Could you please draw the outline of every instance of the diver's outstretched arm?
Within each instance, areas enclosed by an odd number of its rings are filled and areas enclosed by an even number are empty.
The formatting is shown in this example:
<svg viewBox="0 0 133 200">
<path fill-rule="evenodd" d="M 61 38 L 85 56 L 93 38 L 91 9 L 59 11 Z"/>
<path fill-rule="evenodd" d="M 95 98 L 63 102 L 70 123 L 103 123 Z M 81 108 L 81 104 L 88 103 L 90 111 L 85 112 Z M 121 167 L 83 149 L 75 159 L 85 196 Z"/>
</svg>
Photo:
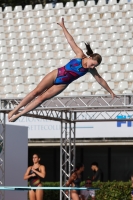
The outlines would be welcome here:
<svg viewBox="0 0 133 200">
<path fill-rule="evenodd" d="M 90 70 L 90 72 L 99 84 L 106 90 L 111 94 L 112 98 L 117 97 L 113 92 L 110 87 L 109 87 L 107 83 L 99 74 L 95 68 L 94 68 Z"/>
<path fill-rule="evenodd" d="M 57 24 L 61 26 L 65 36 L 72 49 L 76 55 L 76 57 L 80 58 L 85 57 L 85 55 L 82 50 L 82 49 L 79 48 L 75 42 L 73 37 L 71 35 L 66 28 L 64 24 L 64 18 L 62 18 L 61 22 L 57 23 Z"/>
</svg>

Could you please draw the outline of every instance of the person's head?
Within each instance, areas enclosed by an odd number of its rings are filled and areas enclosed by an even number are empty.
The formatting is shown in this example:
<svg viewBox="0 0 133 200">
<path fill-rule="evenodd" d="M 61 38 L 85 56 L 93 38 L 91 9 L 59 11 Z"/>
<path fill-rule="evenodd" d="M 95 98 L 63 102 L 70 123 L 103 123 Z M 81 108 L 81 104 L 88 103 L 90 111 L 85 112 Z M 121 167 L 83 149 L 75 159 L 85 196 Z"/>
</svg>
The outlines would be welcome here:
<svg viewBox="0 0 133 200">
<path fill-rule="evenodd" d="M 92 180 L 89 178 L 87 178 L 85 182 L 85 187 L 91 187 L 92 185 Z"/>
<path fill-rule="evenodd" d="M 82 163 L 77 163 L 75 170 L 76 171 L 83 172 L 84 170 L 84 164 Z"/>
<path fill-rule="evenodd" d="M 91 48 L 89 43 L 85 43 L 87 51 L 86 53 L 89 57 L 87 62 L 88 68 L 93 68 L 99 66 L 97 65 L 101 65 L 100 64 L 102 60 L 102 59 L 101 55 L 97 53 L 93 53 L 92 49 Z"/>
<path fill-rule="evenodd" d="M 39 154 L 33 154 L 33 155 L 32 159 L 34 164 L 35 164 L 39 163 L 41 158 L 40 158 Z"/>
<path fill-rule="evenodd" d="M 91 165 L 91 169 L 94 171 L 97 171 L 99 166 L 98 167 L 98 163 L 97 162 L 93 162 Z"/>
</svg>

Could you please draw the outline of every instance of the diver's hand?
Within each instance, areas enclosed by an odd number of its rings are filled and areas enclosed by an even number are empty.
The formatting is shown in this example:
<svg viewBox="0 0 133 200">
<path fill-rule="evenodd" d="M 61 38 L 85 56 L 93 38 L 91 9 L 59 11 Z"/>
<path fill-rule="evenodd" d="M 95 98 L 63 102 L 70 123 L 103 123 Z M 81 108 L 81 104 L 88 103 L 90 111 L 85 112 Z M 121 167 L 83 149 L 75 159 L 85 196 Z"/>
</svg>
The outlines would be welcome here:
<svg viewBox="0 0 133 200">
<path fill-rule="evenodd" d="M 33 173 L 32 172 L 31 177 L 35 177 L 36 175 L 37 174 Z"/>
<path fill-rule="evenodd" d="M 64 18 L 61 18 L 60 22 L 56 23 L 59 25 L 63 28 L 65 26 L 64 23 Z"/>
<path fill-rule="evenodd" d="M 112 92 L 111 95 L 112 99 L 116 98 L 120 98 Z"/>
</svg>

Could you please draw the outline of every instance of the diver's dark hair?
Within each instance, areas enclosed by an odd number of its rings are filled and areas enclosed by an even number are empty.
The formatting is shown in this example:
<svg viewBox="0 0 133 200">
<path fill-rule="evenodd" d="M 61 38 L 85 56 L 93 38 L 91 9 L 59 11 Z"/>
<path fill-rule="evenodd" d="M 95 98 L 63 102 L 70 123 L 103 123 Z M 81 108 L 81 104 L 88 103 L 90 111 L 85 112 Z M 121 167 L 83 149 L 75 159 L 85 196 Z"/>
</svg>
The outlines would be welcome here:
<svg viewBox="0 0 133 200">
<path fill-rule="evenodd" d="M 76 166 L 75 171 L 79 170 L 80 168 L 84 166 L 84 164 L 82 163 L 77 163 Z"/>
<path fill-rule="evenodd" d="M 93 52 L 90 46 L 90 43 L 85 43 L 87 52 L 86 53 L 89 57 L 92 53 L 93 55 Z"/>
<path fill-rule="evenodd" d="M 93 162 L 92 161 L 91 166 L 93 165 L 98 167 L 99 166 L 97 162 Z"/>
<path fill-rule="evenodd" d="M 36 156 L 41 159 L 41 158 L 40 154 L 36 153 L 32 154 L 34 155 L 38 155 Z"/>
<path fill-rule="evenodd" d="M 78 170 L 85 165 L 82 163 L 77 163 L 75 169 L 70 173 L 72 174 Z"/>
<path fill-rule="evenodd" d="M 100 62 L 101 64 L 102 59 L 101 55 L 97 53 L 93 53 L 93 52 L 90 46 L 90 43 L 85 43 L 86 49 L 87 50 L 86 54 L 92 58 L 92 59 L 97 61 L 98 65 L 100 65 Z"/>
</svg>

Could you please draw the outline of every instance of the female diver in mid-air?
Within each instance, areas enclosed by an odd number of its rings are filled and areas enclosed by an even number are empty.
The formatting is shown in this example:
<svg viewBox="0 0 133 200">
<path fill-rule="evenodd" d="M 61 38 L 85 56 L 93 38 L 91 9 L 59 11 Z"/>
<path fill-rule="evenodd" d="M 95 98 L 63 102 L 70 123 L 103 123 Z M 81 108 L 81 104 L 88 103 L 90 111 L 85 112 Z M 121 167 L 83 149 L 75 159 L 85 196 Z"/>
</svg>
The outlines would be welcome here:
<svg viewBox="0 0 133 200">
<path fill-rule="evenodd" d="M 115 95 L 106 82 L 98 73 L 96 69 L 97 66 L 101 63 L 102 59 L 101 55 L 97 54 L 98 53 L 93 53 L 89 44 L 86 44 L 87 52 L 88 57 L 84 54 L 82 50 L 78 47 L 73 38 L 69 33 L 66 28 L 64 24 L 64 20 L 63 17 L 61 21 L 57 24 L 61 26 L 65 36 L 72 49 L 76 55 L 77 56 L 64 66 L 54 70 L 46 75 L 34 90 L 29 93 L 14 109 L 14 110 L 10 111 L 8 115 L 8 119 L 10 122 L 14 122 L 21 116 L 25 114 L 39 106 L 40 104 L 49 99 L 57 95 L 63 91 L 71 82 L 86 74 L 88 72 L 90 72 L 94 77 L 99 84 L 111 94 L 112 98 L 116 97 L 115 96 Z M 25 108 L 20 112 L 18 111 L 25 106 Z"/>
</svg>

